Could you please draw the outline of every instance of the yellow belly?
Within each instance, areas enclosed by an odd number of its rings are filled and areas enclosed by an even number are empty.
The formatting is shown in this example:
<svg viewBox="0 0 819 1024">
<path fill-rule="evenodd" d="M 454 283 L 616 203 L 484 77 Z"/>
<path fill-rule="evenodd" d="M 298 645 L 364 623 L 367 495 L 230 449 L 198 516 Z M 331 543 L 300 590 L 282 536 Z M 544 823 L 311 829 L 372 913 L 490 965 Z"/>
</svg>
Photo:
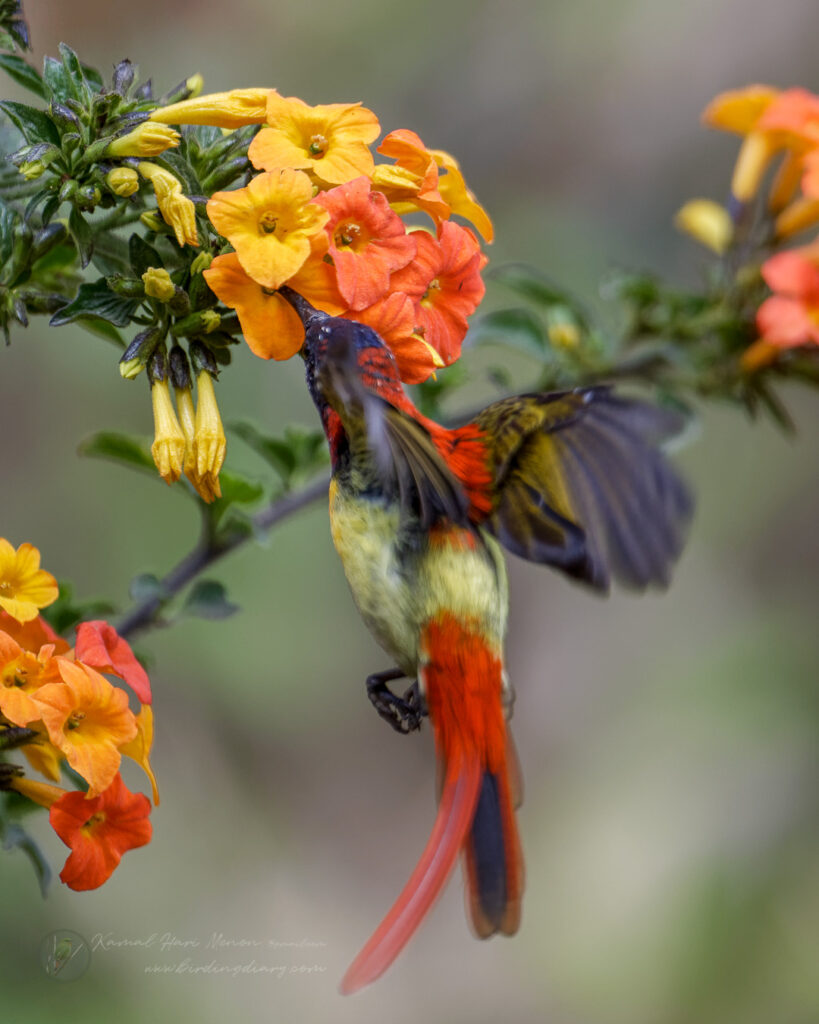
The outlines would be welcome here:
<svg viewBox="0 0 819 1024">
<path fill-rule="evenodd" d="M 418 550 L 410 553 L 398 547 L 399 510 L 345 493 L 334 480 L 330 492 L 330 515 L 332 536 L 359 611 L 375 638 L 409 677 L 417 674 L 419 639 L 423 625 L 445 612 L 475 623 L 491 645 L 500 653 L 508 610 L 508 592 L 503 557 L 495 540 L 485 535 L 483 544 L 467 547 L 422 544 Z"/>
</svg>

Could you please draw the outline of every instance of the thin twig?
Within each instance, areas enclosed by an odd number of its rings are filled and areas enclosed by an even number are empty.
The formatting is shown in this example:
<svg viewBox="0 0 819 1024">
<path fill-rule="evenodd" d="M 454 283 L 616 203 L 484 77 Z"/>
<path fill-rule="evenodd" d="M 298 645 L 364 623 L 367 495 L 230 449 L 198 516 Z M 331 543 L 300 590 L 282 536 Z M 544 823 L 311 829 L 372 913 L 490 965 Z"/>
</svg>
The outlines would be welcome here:
<svg viewBox="0 0 819 1024">
<path fill-rule="evenodd" d="M 311 482 L 300 491 L 289 493 L 273 501 L 251 518 L 252 532 L 237 531 L 226 537 L 213 536 L 205 529 L 197 544 L 160 582 L 158 593 L 135 604 L 120 620 L 117 630 L 121 636 L 127 637 L 161 624 L 157 617 L 163 606 L 201 573 L 226 554 L 235 550 L 260 532 L 265 532 L 327 493 L 329 482 L 328 476 L 322 475 Z"/>
</svg>

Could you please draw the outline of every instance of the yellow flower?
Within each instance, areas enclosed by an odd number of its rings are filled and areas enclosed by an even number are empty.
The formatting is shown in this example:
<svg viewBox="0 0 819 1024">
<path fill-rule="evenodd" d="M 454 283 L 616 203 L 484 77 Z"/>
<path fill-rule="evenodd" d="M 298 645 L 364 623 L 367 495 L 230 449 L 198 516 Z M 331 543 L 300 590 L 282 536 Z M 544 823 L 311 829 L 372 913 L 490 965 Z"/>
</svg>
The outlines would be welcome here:
<svg viewBox="0 0 819 1024">
<path fill-rule="evenodd" d="M 275 90 L 258 88 L 233 90 L 229 92 L 213 93 L 185 100 L 153 111 L 150 116 L 152 121 L 167 124 L 186 124 L 209 125 L 230 129 L 238 128 L 246 125 L 263 123 L 266 118 L 268 96 L 275 95 Z"/>
<path fill-rule="evenodd" d="M 169 148 L 179 146 L 180 136 L 173 128 L 147 120 L 138 125 L 130 132 L 112 141 L 106 149 L 106 156 L 118 158 L 158 156 Z"/>
<path fill-rule="evenodd" d="M 6 538 L 0 538 L 0 606 L 19 622 L 23 623 L 36 619 L 39 609 L 52 604 L 58 598 L 58 588 L 54 576 L 40 568 L 40 551 L 29 543 L 22 543 L 16 551 Z"/>
<path fill-rule="evenodd" d="M 474 194 L 467 186 L 458 162 L 447 151 L 431 150 L 439 169 L 444 169 L 446 173 L 440 176 L 438 182 L 438 191 L 443 199 L 451 207 L 451 212 L 468 220 L 476 227 L 487 243 L 491 243 L 494 237 L 494 231 L 492 223 L 484 208 L 478 203 Z"/>
<path fill-rule="evenodd" d="M 165 302 L 169 301 L 175 295 L 175 287 L 166 269 L 150 267 L 141 275 L 145 290 L 146 296 Z"/>
<path fill-rule="evenodd" d="M 136 717 L 137 733 L 134 739 L 119 747 L 120 753 L 131 758 L 143 768 L 151 783 L 154 804 L 158 806 L 160 802 L 156 779 L 150 764 L 149 758 L 153 739 L 153 713 L 150 705 L 142 705 L 139 713 Z"/>
<path fill-rule="evenodd" d="M 161 477 L 170 485 L 178 480 L 183 468 L 186 444 L 185 436 L 181 428 L 174 409 L 167 380 L 157 380 L 152 384 L 151 392 L 155 429 L 155 438 L 151 449 L 151 453 Z"/>
<path fill-rule="evenodd" d="M 139 177 L 137 173 L 133 168 L 127 167 L 116 167 L 107 174 L 106 178 L 106 182 L 113 192 L 120 197 L 127 197 L 132 195 L 138 191 L 139 187 Z"/>
<path fill-rule="evenodd" d="M 307 260 L 311 250 L 310 240 L 321 231 L 329 216 L 326 210 L 311 202 L 313 195 L 313 184 L 304 172 L 290 168 L 258 174 L 245 188 L 215 193 L 207 204 L 207 212 L 216 229 L 228 239 L 235 249 L 242 266 L 252 279 L 267 288 L 277 289 L 297 272 Z"/>
<path fill-rule="evenodd" d="M 211 374 L 205 370 L 199 373 L 197 380 L 197 399 L 190 471 L 186 465 L 186 474 L 203 499 L 208 503 L 222 495 L 218 478 L 221 467 L 224 461 L 226 449 L 226 439 L 217 404 Z"/>
<path fill-rule="evenodd" d="M 726 250 L 732 239 L 734 227 L 728 211 L 722 205 L 707 199 L 691 199 L 675 214 L 674 223 L 677 228 L 720 255 Z"/>
<path fill-rule="evenodd" d="M 380 127 L 375 114 L 358 103 L 310 106 L 297 98 L 284 98 L 272 91 L 267 102 L 267 125 L 258 132 L 247 151 L 253 166 L 270 171 L 283 167 L 309 169 L 319 181 L 329 185 L 341 184 L 361 175 L 371 176 L 374 164 L 368 145 L 378 137 Z"/>
<path fill-rule="evenodd" d="M 158 165 L 147 161 L 143 161 L 138 164 L 139 173 L 151 182 L 154 188 L 158 207 L 165 221 L 173 228 L 177 241 L 180 246 L 186 243 L 196 246 L 198 242 L 195 220 L 195 208 L 193 202 L 182 193 L 182 185 L 175 176 Z"/>
</svg>

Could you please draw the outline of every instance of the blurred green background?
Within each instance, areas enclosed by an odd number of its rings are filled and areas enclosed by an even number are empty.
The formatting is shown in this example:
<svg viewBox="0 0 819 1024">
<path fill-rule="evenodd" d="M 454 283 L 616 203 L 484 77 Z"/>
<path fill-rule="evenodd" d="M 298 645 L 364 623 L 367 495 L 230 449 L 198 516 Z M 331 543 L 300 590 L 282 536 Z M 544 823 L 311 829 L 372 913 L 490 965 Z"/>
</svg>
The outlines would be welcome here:
<svg viewBox="0 0 819 1024">
<path fill-rule="evenodd" d="M 222 624 L 191 620 L 140 641 L 152 655 L 157 727 L 154 761 L 162 795 L 151 846 L 131 854 L 101 891 L 75 895 L 57 883 L 45 902 L 22 855 L 4 856 L 0 876 L 0 1018 L 3 1022 L 192 1020 L 389 1022 L 510 1020 L 570 1024 L 805 1024 L 819 1020 L 819 821 L 817 799 L 819 484 L 815 446 L 819 407 L 816 394 L 787 392 L 800 432 L 791 440 L 724 407 L 703 409 L 701 436 L 679 458 L 700 499 L 692 537 L 668 594 L 598 600 L 547 571 L 513 561 L 508 667 L 519 696 L 514 728 L 527 787 L 520 822 L 528 871 L 523 926 L 515 939 L 474 942 L 464 921 L 459 877 L 387 977 L 351 1000 L 336 995 L 341 974 L 408 877 L 434 817 L 434 769 L 429 732 L 401 740 L 377 720 L 364 695 L 363 677 L 387 663 L 358 620 L 331 545 L 325 507 L 315 506 L 275 531 L 266 547 L 246 547 L 219 571 L 243 611 Z M 41 0 L 27 4 L 37 63 L 63 39 L 104 72 L 127 55 L 163 90 L 198 69 L 210 90 L 268 84 L 313 103 L 358 99 L 377 111 L 385 130 L 405 126 L 454 153 L 497 224 L 491 260 L 528 259 L 589 297 L 610 266 L 661 270 L 683 281 L 697 281 L 699 252 L 671 229 L 671 214 L 689 196 L 725 194 L 735 140 L 702 130 L 697 116 L 715 91 L 755 81 L 815 87 L 819 10 L 813 0 L 691 0 L 443 2 L 232 0 L 231 4 Z M 85 333 L 34 326 L 0 354 L 1 535 L 40 546 L 45 566 L 86 595 L 104 593 L 125 604 L 129 579 L 142 571 L 164 572 L 194 539 L 197 523 L 191 503 L 159 482 L 76 456 L 77 441 L 102 428 L 149 433 L 150 409 L 145 384 L 120 381 L 113 349 Z M 246 416 L 275 431 L 290 422 L 315 424 L 297 363 L 268 366 L 241 352 L 218 389 L 225 420 Z M 37 959 L 42 937 L 59 927 L 109 938 L 81 980 L 62 984 L 45 976 Z M 66 852 L 41 815 L 34 829 L 58 872 Z M 261 966 L 319 966 L 313 973 L 232 974 L 226 969 L 254 961 Z M 229 458 L 261 477 L 264 468 L 234 440 Z M 216 963 L 219 974 L 186 971 L 185 961 Z M 213 934 L 255 946 L 207 948 Z"/>
</svg>

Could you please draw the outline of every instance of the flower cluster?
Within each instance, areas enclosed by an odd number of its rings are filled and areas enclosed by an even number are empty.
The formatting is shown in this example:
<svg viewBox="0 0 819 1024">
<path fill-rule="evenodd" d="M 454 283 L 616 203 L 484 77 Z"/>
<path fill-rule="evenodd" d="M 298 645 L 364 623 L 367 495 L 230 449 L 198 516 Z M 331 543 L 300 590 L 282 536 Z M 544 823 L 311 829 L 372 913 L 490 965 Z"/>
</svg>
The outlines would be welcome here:
<svg viewBox="0 0 819 1024">
<path fill-rule="evenodd" d="M 5 786 L 50 809 L 50 824 L 72 851 L 59 877 L 72 889 L 95 889 L 108 879 L 125 851 L 151 841 L 150 802 L 144 795 L 129 793 L 119 773 L 122 756 L 129 756 L 146 771 L 158 804 L 156 783 L 149 761 L 153 730 L 150 681 L 125 640 L 105 621 L 85 621 L 77 627 L 74 647 L 55 633 L 37 612 L 57 599 L 58 589 L 54 577 L 40 568 L 40 552 L 28 543 L 17 549 L 0 537 L 0 738 L 11 734 L 32 768 L 57 783 L 63 761 L 87 783 L 87 792 L 67 791 L 58 786 L 11 774 Z M 127 683 L 141 705 L 137 714 L 130 709 L 128 693 L 105 677 L 110 674 Z"/>
<path fill-rule="evenodd" d="M 678 213 L 677 225 L 720 254 L 748 240 L 750 205 L 757 198 L 764 207 L 764 248 L 771 252 L 802 232 L 819 224 L 819 97 L 802 88 L 778 89 L 763 84 L 719 94 L 705 109 L 702 120 L 711 127 L 739 134 L 743 139 L 732 176 L 730 199 L 727 208 L 705 199 L 692 200 Z M 819 343 L 819 238 L 806 246 L 769 255 L 761 267 L 762 279 L 775 294 L 760 304 L 755 321 L 759 337 L 742 355 L 742 367 L 752 372 L 775 361 L 786 350 Z M 766 194 L 761 195 L 769 171 L 776 164 Z"/>
<path fill-rule="evenodd" d="M 406 382 L 419 382 L 458 357 L 468 318 L 485 294 L 480 272 L 487 261 L 475 232 L 451 219 L 455 215 L 469 220 L 488 242 L 492 237 L 492 223 L 467 187 L 457 162 L 446 152 L 427 149 L 417 134 L 403 129 L 387 134 L 376 151 L 388 161 L 376 164 L 371 147 L 381 132 L 375 114 L 358 104 L 308 105 L 298 98 L 284 98 L 274 90 L 249 89 L 191 99 L 155 110 L 150 119 L 163 125 L 204 124 L 230 129 L 249 124 L 261 124 L 247 151 L 256 173 L 245 187 L 213 193 L 206 206 L 210 221 L 233 249 L 219 254 L 203 274 L 212 290 L 226 306 L 236 310 L 245 339 L 254 353 L 264 358 L 285 359 L 297 353 L 303 342 L 302 322 L 277 290 L 286 283 L 319 309 L 372 326 L 390 346 Z M 434 230 L 406 224 L 403 215 L 428 215 Z"/>
</svg>

